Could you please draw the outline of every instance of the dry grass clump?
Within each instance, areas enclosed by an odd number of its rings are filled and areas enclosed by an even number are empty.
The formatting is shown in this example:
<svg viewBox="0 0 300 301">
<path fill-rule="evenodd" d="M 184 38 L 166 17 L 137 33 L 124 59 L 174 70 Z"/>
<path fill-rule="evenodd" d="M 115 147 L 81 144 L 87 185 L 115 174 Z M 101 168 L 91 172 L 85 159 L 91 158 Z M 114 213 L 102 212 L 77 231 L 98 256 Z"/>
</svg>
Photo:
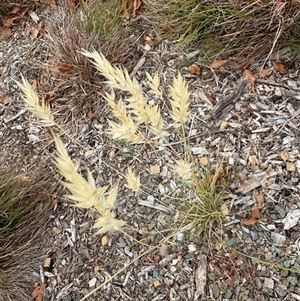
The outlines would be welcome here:
<svg viewBox="0 0 300 301">
<path fill-rule="evenodd" d="M 34 279 L 33 273 L 38 272 L 41 258 L 46 255 L 42 252 L 40 241 L 44 234 L 45 227 L 49 217 L 50 203 L 48 194 L 49 182 L 44 179 L 45 174 L 42 170 L 26 173 L 21 173 L 14 169 L 4 168 L 1 164 L 0 169 L 0 255 L 0 300 L 29 300 L 33 283 L 40 279 Z"/>
<path fill-rule="evenodd" d="M 189 146 L 185 137 L 185 125 L 189 118 L 189 99 L 190 93 L 183 77 L 179 74 L 174 78 L 170 88 L 171 99 L 170 101 L 169 120 L 172 120 L 171 125 L 167 125 L 163 118 L 158 105 L 150 105 L 144 95 L 141 87 L 137 80 L 131 78 L 125 69 L 113 67 L 103 54 L 99 54 L 96 50 L 92 52 L 83 51 L 84 55 L 92 60 L 93 64 L 103 76 L 107 79 L 106 83 L 113 89 L 118 89 L 128 93 L 129 97 L 124 100 L 120 99 L 116 102 L 114 90 L 104 95 L 117 122 L 109 120 L 110 127 L 108 134 L 116 141 L 121 140 L 131 144 L 142 143 L 148 143 L 153 147 L 162 141 L 172 151 L 175 160 L 174 177 L 193 194 L 191 206 L 181 206 L 181 225 L 184 229 L 191 228 L 193 223 L 204 225 L 198 230 L 211 232 L 216 223 L 221 221 L 223 214 L 221 209 L 223 199 L 220 190 L 216 189 L 216 183 L 219 178 L 218 173 L 211 182 L 211 177 L 201 176 L 201 172 L 190 152 Z M 66 179 L 61 183 L 73 194 L 65 196 L 76 206 L 83 208 L 93 208 L 101 215 L 93 227 L 99 228 L 97 234 L 113 230 L 119 230 L 126 222 L 115 219 L 114 207 L 116 202 L 118 185 L 105 194 L 108 187 L 97 188 L 89 169 L 87 173 L 87 180 L 78 172 L 79 162 L 75 164 L 71 161 L 61 140 L 58 136 L 53 134 L 57 150 L 54 162 L 60 173 Z M 30 111 L 40 118 L 45 125 L 57 125 L 54 121 L 52 114 L 46 113 L 50 110 L 46 104 L 39 104 L 37 95 L 33 92 L 30 84 L 23 78 L 23 84 L 17 83 L 23 92 Z M 127 189 L 143 192 L 142 185 L 139 178 L 129 166 L 125 176 Z M 169 143 L 166 138 L 171 131 L 176 131 L 181 136 L 185 151 L 183 155 L 178 153 Z M 159 88 L 159 76 L 147 74 L 148 81 L 154 95 L 163 101 L 163 96 Z M 189 204 L 190 200 L 183 197 L 183 203 Z"/>
<path fill-rule="evenodd" d="M 180 207 L 180 219 L 177 223 L 180 229 L 195 229 L 194 233 L 207 232 L 211 234 L 214 228 L 220 224 L 224 216 L 224 193 L 228 187 L 228 183 L 220 183 L 220 179 L 223 175 L 221 166 L 217 167 L 213 176 L 211 176 L 208 168 L 200 169 L 192 155 L 185 136 L 185 125 L 189 119 L 190 92 L 184 78 L 179 74 L 174 78 L 170 88 L 169 115 L 172 122 L 171 127 L 167 125 L 161 114 L 158 105 L 150 105 L 145 98 L 141 87 L 137 81 L 129 76 L 127 70 L 113 67 L 103 55 L 95 51 L 91 52 L 83 51 L 84 55 L 90 58 L 97 69 L 107 80 L 106 82 L 111 89 L 118 89 L 129 93 L 129 98 L 116 100 L 114 91 L 105 94 L 105 98 L 117 122 L 109 121 L 111 127 L 108 133 L 116 140 L 124 140 L 131 144 L 140 143 L 148 143 L 155 148 L 153 141 L 162 141 L 172 152 L 175 158 L 174 176 L 180 184 L 188 189 L 183 189 L 184 193 L 190 193 L 191 197 L 182 196 L 180 202 L 185 205 Z M 177 131 L 181 137 L 185 150 L 183 155 L 178 153 L 165 138 L 169 135 L 170 131 Z M 128 189 L 143 192 L 139 177 L 134 174 L 130 167 L 125 176 Z M 153 77 L 147 73 L 149 85 L 154 95 L 163 100 L 163 96 L 159 88 L 159 78 L 156 73 Z M 223 178 L 229 180 L 229 174 Z"/>
<path fill-rule="evenodd" d="M 202 55 L 212 56 L 216 54 L 237 54 L 254 59 L 267 55 L 275 45 L 275 50 L 286 44 L 293 45 L 299 49 L 299 24 L 300 20 L 299 1 L 295 0 L 284 2 L 272 0 L 266 1 L 208 1 L 188 0 L 184 1 L 174 0 L 155 0 L 150 3 L 146 13 L 159 22 L 162 37 L 178 41 L 177 47 L 199 48 Z"/>
</svg>

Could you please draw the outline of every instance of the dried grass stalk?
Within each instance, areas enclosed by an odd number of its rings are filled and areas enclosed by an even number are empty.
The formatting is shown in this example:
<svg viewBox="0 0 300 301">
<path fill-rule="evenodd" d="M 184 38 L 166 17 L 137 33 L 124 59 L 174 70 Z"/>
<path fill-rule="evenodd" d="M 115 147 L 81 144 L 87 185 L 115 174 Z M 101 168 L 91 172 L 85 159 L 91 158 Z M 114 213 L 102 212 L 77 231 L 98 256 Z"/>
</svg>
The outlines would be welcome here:
<svg viewBox="0 0 300 301">
<path fill-rule="evenodd" d="M 42 100 L 40 105 L 38 96 L 36 92 L 32 87 L 28 81 L 22 75 L 22 80 L 23 84 L 17 81 L 15 82 L 25 95 L 24 100 L 27 105 L 29 110 L 42 121 L 44 126 L 51 126 L 55 125 L 54 119 L 50 109 L 50 106 L 46 104 L 44 100 Z"/>
</svg>

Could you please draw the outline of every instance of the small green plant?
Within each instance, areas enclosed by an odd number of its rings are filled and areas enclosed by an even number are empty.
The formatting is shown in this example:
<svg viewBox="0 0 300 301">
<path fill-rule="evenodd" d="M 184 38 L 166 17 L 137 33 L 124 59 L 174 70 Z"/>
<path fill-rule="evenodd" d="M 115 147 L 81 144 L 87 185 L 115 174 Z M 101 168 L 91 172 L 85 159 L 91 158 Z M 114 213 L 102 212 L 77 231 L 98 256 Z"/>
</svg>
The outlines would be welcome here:
<svg viewBox="0 0 300 301">
<path fill-rule="evenodd" d="M 27 290 L 32 284 L 33 279 L 32 274 L 37 268 L 37 257 L 39 261 L 41 256 L 35 245 L 42 231 L 43 227 L 48 219 L 47 215 L 49 207 L 46 203 L 47 196 L 46 191 L 48 184 L 42 178 L 42 172 L 35 170 L 35 174 L 29 172 L 25 173 L 20 173 L 17 169 L 17 167 L 10 169 L 4 167 L 0 163 L 0 300 L 16 300 L 20 294 L 27 296 Z"/>
<path fill-rule="evenodd" d="M 260 55 L 265 55 L 269 53 L 274 45 L 282 47 L 282 43 L 295 38 L 295 29 L 300 18 L 299 11 L 299 5 L 296 0 L 289 3 L 274 4 L 273 0 L 265 1 L 240 1 L 229 3 L 226 1 L 208 1 L 188 0 L 184 1 L 176 0 L 155 0 L 146 10 L 146 15 L 158 22 L 161 35 L 163 39 L 168 39 L 172 41 L 177 41 L 176 47 L 185 48 L 199 48 L 202 55 L 206 55 L 209 58 L 215 55 L 239 54 L 248 55 L 253 59 Z"/>
<path fill-rule="evenodd" d="M 86 32 L 90 35 L 96 34 L 102 43 L 102 44 L 118 42 L 122 42 L 120 38 L 124 36 L 126 32 L 126 28 L 123 23 L 124 23 L 124 19 L 122 16 L 122 11 L 120 1 L 116 0 L 109 1 L 103 0 L 96 0 L 84 3 L 82 0 L 80 11 L 77 14 L 79 26 Z"/>
</svg>

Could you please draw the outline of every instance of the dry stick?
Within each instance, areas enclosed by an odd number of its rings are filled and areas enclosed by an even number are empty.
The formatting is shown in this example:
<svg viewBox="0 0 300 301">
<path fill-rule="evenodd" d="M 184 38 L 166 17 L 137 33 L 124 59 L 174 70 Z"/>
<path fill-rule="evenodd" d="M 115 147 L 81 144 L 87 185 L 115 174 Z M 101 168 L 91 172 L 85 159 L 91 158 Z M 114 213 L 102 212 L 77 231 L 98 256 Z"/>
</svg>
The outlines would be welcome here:
<svg viewBox="0 0 300 301">
<path fill-rule="evenodd" d="M 249 83 L 249 81 L 248 77 L 244 77 L 233 92 L 233 93 L 218 103 L 216 105 L 211 111 L 207 119 L 211 117 L 214 119 L 218 119 L 229 110 L 232 104 L 237 101 L 244 92 Z"/>
</svg>

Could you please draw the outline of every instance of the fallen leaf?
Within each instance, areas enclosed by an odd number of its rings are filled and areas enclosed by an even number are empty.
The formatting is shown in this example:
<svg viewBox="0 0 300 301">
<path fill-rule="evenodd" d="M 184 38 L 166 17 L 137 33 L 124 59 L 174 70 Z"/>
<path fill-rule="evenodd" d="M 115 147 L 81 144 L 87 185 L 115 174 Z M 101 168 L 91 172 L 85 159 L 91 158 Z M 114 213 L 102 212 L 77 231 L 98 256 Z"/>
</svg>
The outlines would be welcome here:
<svg viewBox="0 0 300 301">
<path fill-rule="evenodd" d="M 287 161 L 289 158 L 289 153 L 287 151 L 283 151 L 280 155 L 283 161 Z"/>
<path fill-rule="evenodd" d="M 221 205 L 221 212 L 223 216 L 227 216 L 229 214 L 229 210 L 226 204 L 225 203 Z"/>
<path fill-rule="evenodd" d="M 191 64 L 193 65 L 188 66 L 188 70 L 190 74 L 200 76 L 201 74 L 201 70 L 199 66 L 195 64 Z"/>
<path fill-rule="evenodd" d="M 295 163 L 291 162 L 286 162 L 286 169 L 291 172 L 295 172 L 296 171 L 296 167 Z"/>
<path fill-rule="evenodd" d="M 51 92 L 48 92 L 44 98 L 44 102 L 48 104 L 54 101 L 53 100 L 53 99 L 55 95 L 55 92 L 53 91 L 49 91 Z"/>
<path fill-rule="evenodd" d="M 209 163 L 209 161 L 207 157 L 205 155 L 203 158 L 202 156 L 199 160 L 200 164 L 203 166 L 207 166 Z"/>
<path fill-rule="evenodd" d="M 92 121 L 93 117 L 94 117 L 94 113 L 91 107 L 89 107 L 87 115 L 90 121 Z"/>
<path fill-rule="evenodd" d="M 20 7 L 17 6 L 13 7 L 13 8 L 10 12 L 10 14 L 15 14 L 19 12 L 20 11 Z"/>
<path fill-rule="evenodd" d="M 229 124 L 228 121 L 223 120 L 220 125 L 220 130 L 223 130 L 227 128 Z"/>
<path fill-rule="evenodd" d="M 251 218 L 249 219 L 245 219 L 241 221 L 242 224 L 247 225 L 253 225 L 257 223 L 260 219 L 261 215 L 260 217 L 260 212 L 257 202 L 256 203 L 255 207 L 252 211 Z"/>
<path fill-rule="evenodd" d="M 9 98 L 7 94 L 4 94 L 2 97 L 2 103 L 5 104 L 9 102 Z"/>
<path fill-rule="evenodd" d="M 66 3 L 66 7 L 69 9 L 74 9 L 79 5 L 79 1 L 77 0 L 70 0 Z"/>
<path fill-rule="evenodd" d="M 43 283 L 35 287 L 32 293 L 32 297 L 35 298 L 35 301 L 42 301 L 43 299 L 43 293 L 45 289 L 47 286 L 47 285 Z"/>
<path fill-rule="evenodd" d="M 50 7 L 56 9 L 57 7 L 55 0 L 40 0 L 40 2 L 46 4 L 50 5 Z"/>
<path fill-rule="evenodd" d="M 158 287 L 161 286 L 161 282 L 158 280 L 154 280 L 153 283 L 154 287 Z"/>
<path fill-rule="evenodd" d="M 145 45 L 149 45 L 151 48 L 154 44 L 153 40 L 150 38 L 150 37 L 146 37 L 145 41 Z"/>
<path fill-rule="evenodd" d="M 46 268 L 49 268 L 51 266 L 52 258 L 50 257 L 46 258 L 44 261 L 44 265 L 42 265 Z"/>
<path fill-rule="evenodd" d="M 263 78 L 264 78 L 270 75 L 273 70 L 273 68 L 267 68 L 269 69 L 264 69 L 255 74 L 255 75 L 260 77 Z"/>
<path fill-rule="evenodd" d="M 3 24 L 3 26 L 7 27 L 11 27 L 11 26 L 15 25 L 14 20 L 18 18 L 19 17 L 16 17 L 12 18 L 6 18 L 2 20 Z"/>
<path fill-rule="evenodd" d="M 74 73 L 74 66 L 70 64 L 61 64 L 58 68 L 58 69 L 61 73 L 65 73 L 70 74 Z"/>
<path fill-rule="evenodd" d="M 33 27 L 29 27 L 26 31 L 25 33 L 27 37 L 28 36 L 30 35 L 34 38 L 36 38 L 38 36 L 39 32 L 39 31 L 38 29 Z"/>
<path fill-rule="evenodd" d="M 37 80 L 35 79 L 33 79 L 31 86 L 33 89 L 34 90 L 36 90 L 37 86 Z"/>
<path fill-rule="evenodd" d="M 245 77 L 249 77 L 248 78 L 251 84 L 252 90 L 254 93 L 255 91 L 255 84 L 254 86 L 256 79 L 252 72 L 246 69 L 245 69 L 243 73 L 244 78 Z"/>
<path fill-rule="evenodd" d="M 106 235 L 102 237 L 101 242 L 102 246 L 106 246 L 109 242 L 109 240 L 110 240 L 108 235 Z"/>
<path fill-rule="evenodd" d="M 203 89 L 203 92 L 206 97 L 207 97 L 210 102 L 214 104 L 215 102 L 215 100 L 213 96 L 209 93 Z"/>
<path fill-rule="evenodd" d="M 288 73 L 285 69 L 283 63 L 279 60 L 278 60 L 273 63 L 274 69 L 278 71 L 280 74 L 284 74 L 283 75 Z"/>
<path fill-rule="evenodd" d="M 0 38 L 3 38 L 11 36 L 12 32 L 10 27 L 6 27 L 4 26 L 0 28 Z"/>
<path fill-rule="evenodd" d="M 227 63 L 228 60 L 215 60 L 209 64 L 209 67 L 213 69 L 217 69 L 221 67 L 222 66 Z"/>
<path fill-rule="evenodd" d="M 151 165 L 150 167 L 150 171 L 151 175 L 158 174 L 160 173 L 160 166 L 158 165 Z"/>
</svg>

